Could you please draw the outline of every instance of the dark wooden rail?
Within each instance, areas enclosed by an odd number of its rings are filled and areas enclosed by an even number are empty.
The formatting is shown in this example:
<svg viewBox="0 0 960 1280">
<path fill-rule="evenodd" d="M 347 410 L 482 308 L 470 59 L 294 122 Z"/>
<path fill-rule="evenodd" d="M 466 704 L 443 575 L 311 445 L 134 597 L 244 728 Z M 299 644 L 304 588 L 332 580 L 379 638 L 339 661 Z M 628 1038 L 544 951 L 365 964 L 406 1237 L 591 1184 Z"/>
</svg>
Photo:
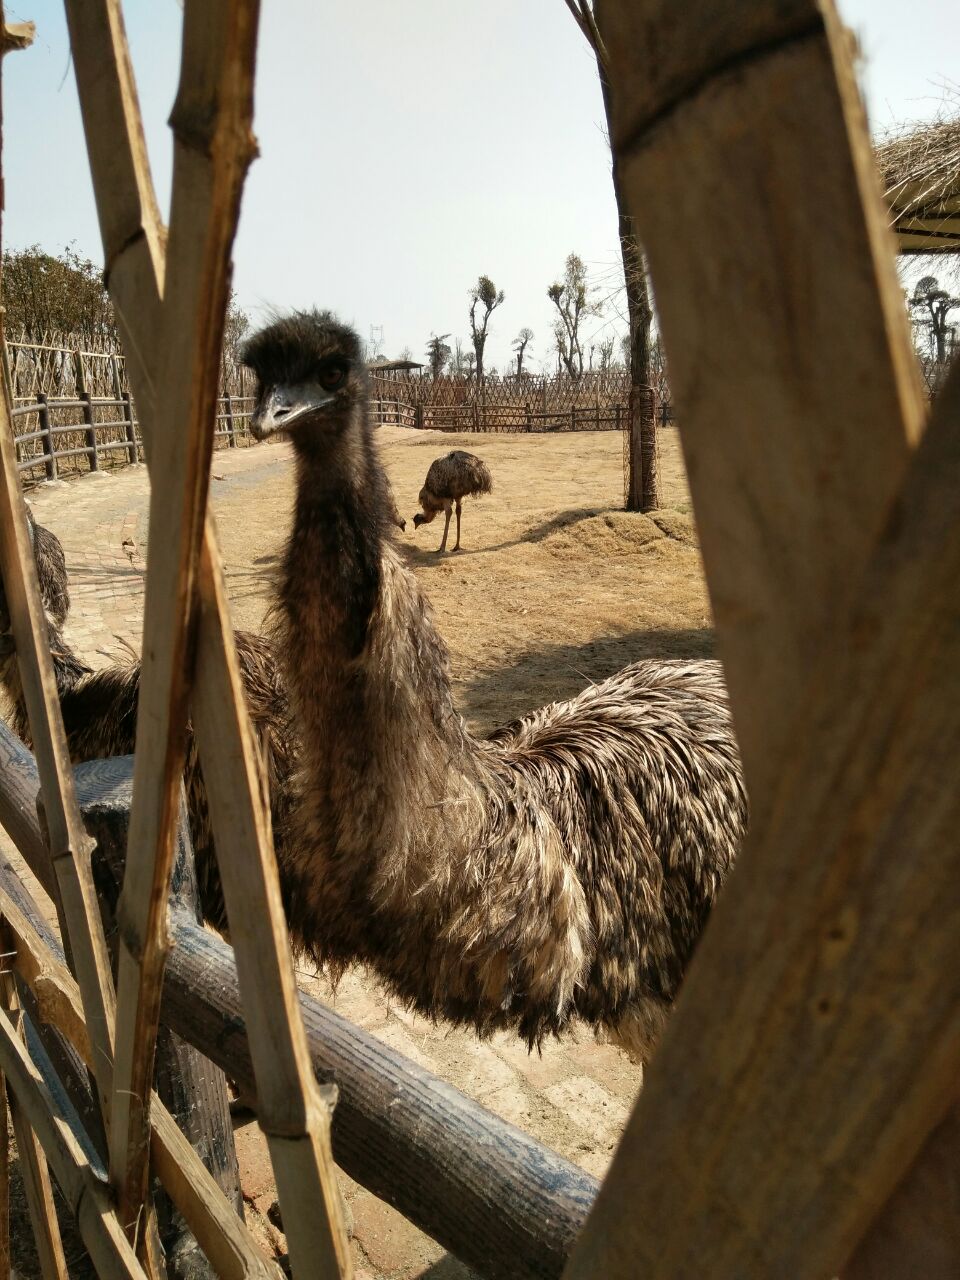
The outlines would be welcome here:
<svg viewBox="0 0 960 1280">
<path fill-rule="evenodd" d="M 12 411 L 15 422 L 32 414 L 37 414 L 38 429 L 19 433 L 15 437 L 18 454 L 18 471 L 25 472 L 43 466 L 47 480 L 58 478 L 60 461 L 72 458 L 84 458 L 90 471 L 99 470 L 101 457 L 116 451 L 124 453 L 123 463 L 132 463 L 142 459 L 142 440 L 130 392 L 121 388 L 114 397 L 94 397 L 85 391 L 75 398 L 53 398 L 40 391 L 34 401 L 19 403 Z M 248 438 L 248 421 L 252 411 L 253 398 L 227 394 L 219 399 L 214 435 L 216 440 L 225 441 L 229 447 L 236 447 L 239 438 Z M 120 416 L 96 422 L 96 410 L 117 409 Z M 23 446 L 43 441 L 44 453 L 24 455 Z M 58 440 L 66 436 L 84 440 L 82 444 L 58 447 Z M 69 413 L 73 420 L 59 423 L 54 418 L 63 413 Z M 116 433 L 116 438 L 103 438 L 109 432 Z"/>
<path fill-rule="evenodd" d="M 389 1203 L 480 1274 L 494 1279 L 559 1277 L 599 1187 L 594 1178 L 369 1035 L 315 999 L 301 993 L 301 1005 L 314 1066 L 319 1078 L 337 1082 L 340 1098 L 334 1114 L 333 1136 L 336 1159 L 350 1176 Z M 232 948 L 179 913 L 172 921 L 173 941 L 164 984 L 163 1019 L 169 1028 L 227 1072 L 245 1091 L 256 1092 Z M 0 724 L 0 821 L 46 890 L 51 888 L 46 851 L 35 810 L 38 781 L 33 757 L 5 725 Z"/>
</svg>

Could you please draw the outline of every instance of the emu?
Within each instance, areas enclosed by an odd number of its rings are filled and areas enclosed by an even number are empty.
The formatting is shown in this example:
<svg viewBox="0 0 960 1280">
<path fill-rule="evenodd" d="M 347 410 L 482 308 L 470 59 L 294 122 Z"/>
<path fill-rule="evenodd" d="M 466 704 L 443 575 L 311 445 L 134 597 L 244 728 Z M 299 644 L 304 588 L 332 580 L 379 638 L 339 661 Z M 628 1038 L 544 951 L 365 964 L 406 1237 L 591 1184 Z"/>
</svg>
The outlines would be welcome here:
<svg viewBox="0 0 960 1280">
<path fill-rule="evenodd" d="M 440 510 L 444 510 L 446 515 L 443 537 L 437 554 L 445 552 L 452 511 L 455 503 L 457 530 L 456 543 L 452 551 L 460 551 L 460 539 L 462 500 L 464 496 L 489 494 L 492 490 L 492 479 L 488 468 L 482 460 L 469 452 L 455 450 L 433 462 L 429 469 L 418 499 L 423 510 L 414 515 L 413 520 L 415 528 L 432 522 Z"/>
<path fill-rule="evenodd" d="M 366 376 L 359 337 L 327 312 L 299 312 L 278 320 L 251 338 L 243 356 L 260 383 L 251 428 L 260 440 L 282 428 L 294 445 L 297 500 L 277 591 L 275 651 L 283 664 L 301 760 L 290 805 L 285 863 L 293 930 L 335 977 L 354 961 L 367 963 L 401 1000 L 429 1016 L 472 1026 L 481 1034 L 512 1027 L 533 1047 L 582 1018 L 642 1062 L 649 1056 L 746 827 L 746 795 L 720 667 L 712 662 L 639 662 L 571 699 L 542 709 L 482 740 L 471 735 L 453 704 L 447 651 L 414 577 L 401 561 L 383 513 L 386 482 L 368 417 Z"/>
</svg>

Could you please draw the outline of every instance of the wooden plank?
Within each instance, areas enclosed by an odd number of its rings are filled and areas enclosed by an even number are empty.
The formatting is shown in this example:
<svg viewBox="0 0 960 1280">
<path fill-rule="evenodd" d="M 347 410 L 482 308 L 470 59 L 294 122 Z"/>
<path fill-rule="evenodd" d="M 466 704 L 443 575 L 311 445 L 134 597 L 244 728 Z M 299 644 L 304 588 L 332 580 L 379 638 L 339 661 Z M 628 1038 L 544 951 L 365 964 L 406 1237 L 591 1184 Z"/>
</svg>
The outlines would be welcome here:
<svg viewBox="0 0 960 1280">
<path fill-rule="evenodd" d="M 617 1157 L 570 1267 L 569 1275 L 691 1275 L 706 1256 L 718 1274 L 834 1276 L 956 1095 L 960 1058 L 960 848 L 956 840 L 960 801 L 954 784 L 960 762 L 960 694 L 954 674 L 960 661 L 960 541 L 954 516 L 960 496 L 960 420 L 929 432 L 849 622 L 826 647 L 796 739 L 799 751 L 787 763 L 767 820 L 754 830 L 705 936 Z"/>
<path fill-rule="evenodd" d="M 111 1180 L 117 1191 L 120 1217 L 134 1231 L 138 1212 L 148 1193 L 149 1101 L 167 940 L 165 920 L 177 820 L 180 777 L 184 765 L 193 622 L 193 586 L 207 500 L 225 311 L 229 295 L 230 259 L 244 177 L 254 151 L 251 132 L 253 72 L 258 8 L 256 0 L 227 5 L 188 0 L 185 9 L 180 84 L 171 119 L 175 140 L 171 229 L 158 369 L 164 393 L 153 405 L 150 528 L 164 533 L 152 540 L 147 576 L 132 808 L 124 888 L 117 914 L 120 948 L 113 1108 L 109 1133 Z M 153 292 L 153 276 L 143 275 L 143 291 Z"/>
<path fill-rule="evenodd" d="M 918 678 L 933 706 L 896 684 L 919 625 L 945 628 L 950 604 L 915 597 L 870 635 L 878 600 L 889 603 L 891 575 L 904 602 L 918 579 L 888 549 L 875 563 L 853 624 L 849 622 L 856 586 L 921 422 L 907 334 L 869 167 L 867 141 L 839 34 L 825 6 L 829 35 L 781 36 L 718 66 L 706 60 L 685 98 L 618 118 L 622 164 L 658 290 L 707 568 L 751 790 L 753 835 L 709 929 L 617 1160 L 569 1274 L 684 1274 L 706 1256 L 719 1273 L 826 1275 L 840 1263 L 948 1101 L 956 989 L 924 1009 L 924 980 L 907 958 L 924 905 L 937 924 L 937 901 L 917 882 L 925 865 L 936 865 L 941 892 L 952 888 L 929 836 L 949 816 L 942 806 L 927 824 L 876 759 L 894 717 L 916 760 L 930 762 L 937 715 L 946 759 L 958 743 L 942 672 L 924 665 Z M 626 31 L 659 7 L 605 5 L 607 47 L 618 52 L 622 111 L 644 69 L 631 64 Z M 913 524 L 914 554 L 931 556 L 933 516 L 925 528 L 915 492 L 897 511 Z M 867 1044 L 874 1008 L 897 1010 L 876 1059 Z M 958 971 L 952 944 L 934 925 L 931 948 Z M 819 239 L 817 218 L 827 191 L 835 237 Z M 893 823 L 914 864 L 906 869 L 888 842 Z M 674 44 L 700 48 L 700 34 L 674 27 Z M 949 458 L 942 438 L 937 461 L 926 459 L 921 484 Z M 861 301 L 874 309 L 867 325 L 852 324 Z M 683 172 L 688 182 L 678 227 L 677 182 Z M 701 226 L 696 240 L 684 240 L 687 214 Z M 683 259 L 682 244 L 697 243 L 697 258 Z M 645 1228 L 652 1238 L 630 1257 Z M 941 660 L 950 644 L 938 633 Z"/>
<path fill-rule="evenodd" d="M 105 281 L 111 294 L 125 353 L 141 352 L 140 373 L 135 392 L 141 417 L 152 422 L 156 368 L 147 365 L 158 341 L 164 262 L 167 236 L 154 191 L 120 0 L 84 3 L 79 0 L 66 0 L 65 9 L 99 221 L 104 245 Z M 139 282 L 144 275 L 160 283 L 157 289 L 145 296 Z"/>
<path fill-rule="evenodd" d="M 926 1280 L 953 1280 L 960 1272 L 960 1104 L 956 1103 L 941 1124 L 930 1134 L 915 1161 L 861 1239 L 844 1270 L 844 1280 L 871 1280 L 881 1274 L 885 1280 L 911 1280 L 920 1275 Z M 960 363 L 955 360 L 934 404 L 934 430 L 950 430 L 950 424 L 960 423 Z"/>
<path fill-rule="evenodd" d="M 219 1184 L 235 1212 L 242 1214 L 242 1198 L 225 1075 L 207 1059 L 161 1024 L 158 1034 L 153 1087 Z M 78 803 L 87 831 L 96 841 L 95 867 L 102 918 L 109 943 L 116 944 L 116 910 L 122 886 L 128 841 L 134 764 L 132 756 L 87 762 L 74 770 Z M 168 903 L 170 912 L 186 912 L 199 924 L 202 919 L 184 796 L 181 791 L 180 815 Z M 179 1252 L 177 1221 L 171 1218 L 172 1207 L 166 1198 L 156 1201 L 158 1226 L 166 1253 Z M 181 1245 L 188 1250 L 193 1242 L 186 1238 Z"/>
<path fill-rule="evenodd" d="M 9 1119 L 8 1103 L 5 1079 L 0 1071 L 0 1280 L 9 1280 L 11 1260 L 10 1243 L 10 1164 Z"/>
</svg>

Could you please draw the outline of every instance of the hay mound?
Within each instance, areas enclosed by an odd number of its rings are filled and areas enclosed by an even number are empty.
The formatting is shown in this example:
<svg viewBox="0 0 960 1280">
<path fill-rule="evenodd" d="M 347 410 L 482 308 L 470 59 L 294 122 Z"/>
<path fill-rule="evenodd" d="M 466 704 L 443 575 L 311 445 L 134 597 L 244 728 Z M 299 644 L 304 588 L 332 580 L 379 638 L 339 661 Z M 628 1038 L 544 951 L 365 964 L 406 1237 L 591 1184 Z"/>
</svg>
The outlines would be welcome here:
<svg viewBox="0 0 960 1280">
<path fill-rule="evenodd" d="M 692 546 L 697 543 L 690 518 L 677 511 L 658 511 L 649 515 L 612 510 L 561 524 L 543 540 L 543 544 L 550 553 L 560 558 L 576 555 L 590 554 L 605 557 L 627 557 L 647 548 L 672 540 Z"/>
</svg>

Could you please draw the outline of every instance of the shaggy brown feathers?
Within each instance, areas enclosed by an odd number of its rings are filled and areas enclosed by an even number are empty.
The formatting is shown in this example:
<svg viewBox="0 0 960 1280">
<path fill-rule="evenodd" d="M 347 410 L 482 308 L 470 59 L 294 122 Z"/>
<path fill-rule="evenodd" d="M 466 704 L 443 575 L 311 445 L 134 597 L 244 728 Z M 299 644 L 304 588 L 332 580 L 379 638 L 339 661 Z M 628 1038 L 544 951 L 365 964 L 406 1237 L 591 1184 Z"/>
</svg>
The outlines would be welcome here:
<svg viewBox="0 0 960 1280">
<path fill-rule="evenodd" d="M 140 665 L 136 660 L 94 672 L 76 656 L 48 616 L 48 637 L 70 756 L 76 762 L 134 753 Z M 269 643 L 261 637 L 245 632 L 235 632 L 237 654 L 249 712 L 266 764 L 274 829 L 282 831 L 286 826 L 295 751 L 288 724 L 289 705 Z M 193 736 L 190 731 L 184 779 L 203 915 L 208 922 L 225 931 L 227 922 L 203 777 Z M 0 584 L 0 652 L 0 683 L 10 704 L 9 720 L 15 732 L 31 746 L 30 728 L 6 608 L 5 594 Z M 41 553 L 41 540 L 35 539 L 34 548 L 42 599 L 49 611 L 51 599 L 67 599 L 65 563 L 62 581 L 62 595 L 58 595 L 58 579 L 50 573 L 57 560 Z"/>
<path fill-rule="evenodd" d="M 277 616 L 277 653 L 282 655 L 302 752 L 285 853 L 293 929 L 334 972 L 359 959 L 370 965 L 399 997 L 426 1014 L 473 1025 L 481 1033 L 512 1026 L 533 1045 L 582 1017 L 642 1059 L 648 1055 L 744 831 L 747 805 L 721 674 L 716 663 L 640 662 L 567 702 L 547 707 L 482 741 L 472 738 L 452 703 L 447 652 L 414 577 L 401 561 L 378 513 L 384 479 L 367 416 L 365 375 L 355 336 L 326 313 L 305 313 L 270 326 L 253 340 L 244 357 L 261 382 L 252 429 L 263 437 L 282 424 L 295 447 L 298 485 L 295 517 L 284 559 Z"/>
<path fill-rule="evenodd" d="M 454 552 L 460 548 L 460 535 L 462 500 L 464 496 L 480 496 L 492 492 L 492 477 L 486 464 L 476 456 L 463 450 L 455 450 L 433 462 L 429 469 L 418 499 L 423 511 L 414 516 L 415 527 L 432 522 L 441 510 L 445 511 L 446 517 L 443 537 L 439 551 L 445 551 L 451 515 L 455 504 L 457 523 L 457 537 Z"/>
</svg>

